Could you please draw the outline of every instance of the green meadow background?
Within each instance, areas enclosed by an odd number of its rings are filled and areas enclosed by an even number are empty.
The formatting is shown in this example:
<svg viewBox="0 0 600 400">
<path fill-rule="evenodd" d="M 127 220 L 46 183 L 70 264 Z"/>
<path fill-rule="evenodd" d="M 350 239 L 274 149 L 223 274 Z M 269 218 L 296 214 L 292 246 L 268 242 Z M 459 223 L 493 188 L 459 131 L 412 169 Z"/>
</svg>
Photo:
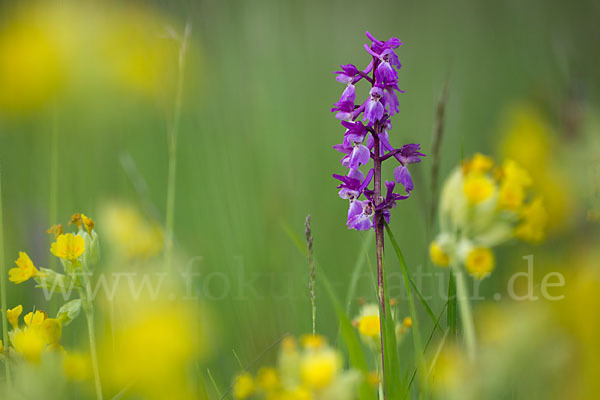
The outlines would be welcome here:
<svg viewBox="0 0 600 400">
<path fill-rule="evenodd" d="M 319 280 L 324 272 L 335 285 L 336 294 L 345 301 L 356 260 L 364 261 L 355 296 L 350 301 L 350 315 L 355 315 L 359 298 L 375 301 L 372 267 L 361 250 L 368 236 L 345 228 L 347 203 L 338 198 L 333 173 L 344 173 L 339 154 L 330 147 L 340 142 L 344 131 L 329 109 L 343 91 L 333 74 L 340 64 L 353 63 L 364 67 L 370 59 L 362 47 L 367 29 L 382 41 L 394 35 L 405 43 L 397 50 L 403 68 L 399 71 L 400 113 L 392 119 L 391 144 L 421 143 L 424 153 L 431 154 L 436 106 L 447 81 L 448 89 L 445 126 L 440 155 L 440 180 L 444 179 L 461 158 L 476 152 L 498 154 L 501 117 L 513 102 L 529 101 L 548 113 L 550 124 L 560 128 L 562 107 L 573 97 L 597 106 L 600 80 L 598 61 L 600 3 L 596 1 L 507 1 L 503 2 L 457 1 L 306 1 L 129 1 L 127 7 L 161 16 L 180 33 L 188 20 L 193 32 L 186 64 L 181 120 L 178 142 L 175 220 L 174 225 L 179 268 L 193 256 L 203 257 L 194 267 L 203 275 L 193 282 L 214 317 L 214 356 L 206 362 L 223 388 L 237 369 L 250 362 L 285 333 L 309 333 L 311 325 L 307 262 L 292 237 L 304 238 L 304 218 L 311 213 L 317 269 L 317 330 L 335 340 L 338 327 L 331 304 Z M 151 217 L 164 222 L 168 166 L 167 133 L 174 106 L 172 90 L 151 96 L 87 81 L 57 98 L 25 111 L 0 110 L 0 144 L 6 263 L 11 266 L 20 250 L 26 250 L 38 265 L 48 266 L 50 238 L 44 231 L 54 222 L 66 223 L 74 211 L 95 217 L 105 202 L 116 199 L 130 202 Z M 415 194 L 393 211 L 391 226 L 411 269 L 433 270 L 427 259 L 427 246 L 437 228 L 430 222 L 432 157 L 413 167 Z M 508 273 L 503 267 L 518 263 L 522 255 L 545 251 L 543 246 L 498 256 L 498 272 L 482 283 L 481 291 L 487 299 L 504 287 Z M 9 305 L 52 309 L 30 285 L 8 285 Z M 57 221 L 51 221 L 51 170 L 53 130 L 58 136 Z M 65 331 L 65 347 L 86 345 L 72 330 L 85 330 L 82 320 Z M 131 160 L 148 190 L 140 192 L 123 166 L 123 159 Z M 167 52 L 166 69 L 165 83 L 175 81 L 177 52 Z M 2 24 L 10 23 L 14 10 L 12 2 L 1 2 Z M 388 274 L 401 271 L 392 253 L 387 254 Z M 401 281 L 391 281 L 392 297 L 402 297 Z M 424 280 L 423 291 L 432 294 L 438 281 Z M 438 295 L 431 302 L 434 312 L 439 312 L 444 302 Z M 412 361 L 410 341 L 403 344 L 404 359 Z M 400 300 L 399 315 L 408 315 L 407 302 Z M 420 308 L 425 334 L 432 327 Z M 547 246 L 559 252 L 562 242 L 556 241 Z M 103 8 L 103 2 L 88 2 L 94 7 Z M 101 240 L 104 226 L 96 224 Z"/>
</svg>

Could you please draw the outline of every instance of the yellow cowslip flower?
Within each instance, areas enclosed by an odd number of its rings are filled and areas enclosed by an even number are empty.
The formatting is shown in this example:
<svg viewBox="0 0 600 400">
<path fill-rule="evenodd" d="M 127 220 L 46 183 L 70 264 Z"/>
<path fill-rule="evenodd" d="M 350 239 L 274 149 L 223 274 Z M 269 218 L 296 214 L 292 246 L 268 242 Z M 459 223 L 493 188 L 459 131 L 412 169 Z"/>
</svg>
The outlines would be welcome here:
<svg viewBox="0 0 600 400">
<path fill-rule="evenodd" d="M 19 328 L 18 327 L 19 321 L 18 321 L 20 316 L 22 313 L 23 309 L 22 305 L 18 305 L 12 309 L 8 309 L 7 312 L 7 318 L 9 322 L 13 327 L 15 329 Z"/>
<path fill-rule="evenodd" d="M 465 267 L 468 273 L 478 279 L 482 279 L 490 275 L 494 268 L 495 262 L 493 254 L 489 248 L 481 247 L 476 247 L 467 254 L 465 261 Z"/>
<path fill-rule="evenodd" d="M 429 247 L 429 253 L 431 261 L 436 265 L 442 267 L 448 267 L 450 263 L 450 259 L 448 255 L 437 242 L 433 241 Z"/>
<path fill-rule="evenodd" d="M 269 367 L 262 367 L 257 373 L 256 379 L 256 383 L 258 387 L 262 390 L 267 392 L 271 392 L 278 388 L 279 384 L 279 376 L 275 368 Z"/>
<path fill-rule="evenodd" d="M 15 262 L 18 268 L 13 268 L 9 270 L 9 280 L 17 284 L 23 283 L 31 278 L 41 275 L 40 271 L 36 268 L 31 260 L 28 255 L 24 252 L 19 252 L 19 258 Z"/>
<path fill-rule="evenodd" d="M 78 235 L 74 235 L 70 233 L 68 233 L 59 236 L 56 240 L 51 246 L 51 251 L 55 256 L 68 261 L 74 261 L 84 253 L 85 249 L 85 241 L 83 237 Z"/>
<path fill-rule="evenodd" d="M 325 338 L 321 335 L 315 334 L 306 334 L 301 337 L 300 341 L 302 345 L 306 348 L 311 349 L 316 349 L 324 346 L 326 342 Z"/>
<path fill-rule="evenodd" d="M 412 320 L 410 316 L 408 316 L 404 318 L 403 323 L 403 327 L 407 328 L 411 328 L 412 326 Z"/>
<path fill-rule="evenodd" d="M 546 226 L 548 221 L 548 215 L 544 206 L 542 198 L 537 198 L 524 208 L 521 213 L 521 223 L 515 228 L 515 236 L 522 240 L 536 243 L 544 239 Z"/>
<path fill-rule="evenodd" d="M 31 327 L 38 326 L 47 318 L 47 314 L 46 313 L 42 311 L 37 310 L 34 312 L 30 312 L 24 316 L 24 321 L 27 326 L 27 327 Z"/>
<path fill-rule="evenodd" d="M 50 345 L 57 345 L 61 338 L 62 334 L 62 324 L 60 320 L 53 318 L 47 318 L 41 322 L 38 328 L 43 336 L 46 343 Z"/>
<path fill-rule="evenodd" d="M 494 162 L 492 158 L 488 156 L 484 155 L 480 153 L 476 153 L 471 159 L 462 164 L 462 173 L 466 175 L 470 173 L 479 174 L 484 174 L 490 171 L 494 167 Z"/>
<path fill-rule="evenodd" d="M 74 225 L 80 230 L 82 229 L 82 218 L 81 213 L 74 213 L 71 217 L 68 223 L 69 226 Z"/>
<path fill-rule="evenodd" d="M 54 224 L 56 225 L 52 225 L 46 232 L 49 234 L 53 234 L 55 238 L 56 240 L 56 238 L 64 233 L 64 229 L 62 225 L 63 224 Z"/>
<path fill-rule="evenodd" d="M 465 178 L 463 185 L 463 192 L 469 203 L 473 205 L 478 204 L 490 198 L 494 193 L 496 187 L 492 179 L 485 175 L 477 173 L 472 174 L 468 174 Z"/>
<path fill-rule="evenodd" d="M 307 386 L 314 389 L 320 389 L 325 387 L 334 381 L 340 370 L 341 366 L 341 359 L 339 354 L 334 350 L 330 348 L 326 348 L 315 351 L 310 351 L 302 357 L 300 368 L 300 374 L 302 382 Z"/>
<path fill-rule="evenodd" d="M 521 207 L 525 199 L 525 189 L 532 184 L 531 178 L 526 170 L 522 168 L 514 161 L 509 159 L 505 161 L 501 171 L 502 181 L 499 193 L 498 202 L 498 208 L 516 211 Z"/>
<path fill-rule="evenodd" d="M 358 329 L 360 334 L 372 338 L 378 338 L 380 334 L 380 320 L 379 315 L 363 315 L 358 321 Z"/>
<path fill-rule="evenodd" d="M 23 330 L 17 330 L 12 341 L 16 352 L 20 354 L 28 361 L 34 363 L 39 363 L 41 359 L 41 355 L 47 343 L 46 343 L 42 334 L 39 329 L 27 329 Z"/>
<path fill-rule="evenodd" d="M 92 230 L 94 229 L 95 223 L 92 219 L 86 216 L 85 214 L 81 213 L 81 221 L 82 221 L 84 226 L 90 235 L 92 234 Z"/>
<path fill-rule="evenodd" d="M 255 385 L 254 380 L 249 373 L 242 373 L 235 378 L 233 389 L 233 394 L 234 398 L 239 399 L 244 399 L 252 395 L 255 389 Z"/>
<path fill-rule="evenodd" d="M 67 378 L 72 381 L 80 381 L 84 380 L 90 376 L 90 371 L 91 367 L 89 357 L 76 353 L 66 353 L 63 359 L 63 369 Z"/>
</svg>

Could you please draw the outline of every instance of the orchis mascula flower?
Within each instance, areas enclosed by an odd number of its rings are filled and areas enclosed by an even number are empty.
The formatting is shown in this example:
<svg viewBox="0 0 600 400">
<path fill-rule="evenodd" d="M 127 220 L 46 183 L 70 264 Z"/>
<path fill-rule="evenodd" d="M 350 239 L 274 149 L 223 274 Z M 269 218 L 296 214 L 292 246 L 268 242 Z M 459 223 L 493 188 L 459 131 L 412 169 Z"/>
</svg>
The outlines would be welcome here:
<svg viewBox="0 0 600 400">
<path fill-rule="evenodd" d="M 365 48 L 372 58 L 365 70 L 360 70 L 352 64 L 341 65 L 341 70 L 335 72 L 337 81 L 347 85 L 340 99 L 331 110 L 341 122 L 346 130 L 342 144 L 334 145 L 334 149 L 344 154 L 341 163 L 348 171 L 345 176 L 334 174 L 334 178 L 341 181 L 339 194 L 341 198 L 349 200 L 347 225 L 349 229 L 368 230 L 374 226 L 374 216 L 379 213 L 388 223 L 390 218 L 390 210 L 396 206 L 396 201 L 408 198 L 414 187 L 408 165 L 420 162 L 425 155 L 421 153 L 419 144 L 407 144 L 396 150 L 389 142 L 388 131 L 392 128 L 389 118 L 399 112 L 399 104 L 396 92 L 404 93 L 398 87 L 398 78 L 396 70 L 402 67 L 394 50 L 402 44 L 396 37 L 383 42 L 374 38 L 370 33 L 366 32 L 367 37 L 373 42 L 370 46 L 365 44 Z M 385 197 L 379 192 L 368 189 L 376 170 L 381 171 L 381 162 L 394 157 L 399 163 L 393 173 L 394 181 L 385 182 L 387 193 Z M 356 90 L 355 85 L 363 79 L 371 84 L 368 98 L 360 105 L 355 104 L 356 98 Z M 369 164 L 372 158 L 375 165 L 366 174 L 359 168 Z M 396 183 L 403 186 L 405 194 L 393 193 Z M 375 173 L 376 186 L 380 192 L 381 175 Z M 375 150 L 375 144 L 379 142 L 379 148 Z"/>
</svg>

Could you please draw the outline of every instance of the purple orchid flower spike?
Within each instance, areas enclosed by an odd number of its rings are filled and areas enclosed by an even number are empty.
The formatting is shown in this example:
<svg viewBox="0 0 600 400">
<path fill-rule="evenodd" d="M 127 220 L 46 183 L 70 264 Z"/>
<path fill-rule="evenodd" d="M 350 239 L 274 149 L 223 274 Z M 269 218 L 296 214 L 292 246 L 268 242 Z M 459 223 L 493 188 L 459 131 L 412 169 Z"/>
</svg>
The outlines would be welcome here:
<svg viewBox="0 0 600 400">
<path fill-rule="evenodd" d="M 345 130 L 343 142 L 332 147 L 344 154 L 341 164 L 348 169 L 346 176 L 333 174 L 334 178 L 342 183 L 338 186 L 340 197 L 349 201 L 346 225 L 349 229 L 362 230 L 374 229 L 376 242 L 378 293 L 382 316 L 386 313 L 385 291 L 383 268 L 384 226 L 391 221 L 391 210 L 396 207 L 398 201 L 408 199 L 414 188 L 414 184 L 408 168 L 409 164 L 418 163 L 425 155 L 420 152 L 420 144 L 408 144 L 397 149 L 391 145 L 388 133 L 391 129 L 390 117 L 399 112 L 397 71 L 402 66 L 394 50 L 402 44 L 398 39 L 393 37 L 382 42 L 366 31 L 367 36 L 372 42 L 371 46 L 364 45 L 371 59 L 366 69 L 360 72 L 353 64 L 341 65 L 342 71 L 336 71 L 338 81 L 347 85 L 342 96 L 333 109 Z M 394 171 L 394 180 L 385 182 L 386 195 L 382 197 L 382 162 L 393 159 L 400 164 Z M 355 104 L 356 93 L 354 85 L 361 81 L 371 84 L 369 95 L 357 108 Z M 360 169 L 372 161 L 373 165 L 365 178 Z M 385 371 L 384 345 L 381 341 L 381 370 Z M 397 183 L 403 186 L 405 193 L 394 193 Z M 374 187 L 368 188 L 372 181 Z"/>
<path fill-rule="evenodd" d="M 398 70 L 402 67 L 395 51 L 402 43 L 398 39 L 393 37 L 385 41 L 379 41 L 368 32 L 366 34 L 372 43 L 364 46 L 371 58 L 366 68 L 361 71 L 353 64 L 341 65 L 341 69 L 335 72 L 337 81 L 346 85 L 341 97 L 331 110 L 341 122 L 345 130 L 343 141 L 332 148 L 344 154 L 340 162 L 347 170 L 346 175 L 333 175 L 341 183 L 338 187 L 340 197 L 349 201 L 347 224 L 349 229 L 366 230 L 374 227 L 381 232 L 383 220 L 389 222 L 392 210 L 396 205 L 396 201 L 407 199 L 414 188 L 414 183 L 408 168 L 409 164 L 418 163 L 425 155 L 420 152 L 420 144 L 409 144 L 396 149 L 391 145 L 388 132 L 392 129 L 390 117 L 399 112 L 398 92 L 403 93 L 398 87 Z M 394 180 L 385 182 L 386 194 L 384 199 L 381 192 L 381 164 L 388 159 L 395 159 L 399 164 L 393 171 Z M 356 85 L 361 81 L 371 84 L 368 98 L 356 105 Z M 365 176 L 361 170 L 372 161 L 374 165 Z M 402 186 L 401 193 L 393 193 L 398 188 L 397 184 Z M 367 188 L 373 181 L 373 189 Z"/>
</svg>

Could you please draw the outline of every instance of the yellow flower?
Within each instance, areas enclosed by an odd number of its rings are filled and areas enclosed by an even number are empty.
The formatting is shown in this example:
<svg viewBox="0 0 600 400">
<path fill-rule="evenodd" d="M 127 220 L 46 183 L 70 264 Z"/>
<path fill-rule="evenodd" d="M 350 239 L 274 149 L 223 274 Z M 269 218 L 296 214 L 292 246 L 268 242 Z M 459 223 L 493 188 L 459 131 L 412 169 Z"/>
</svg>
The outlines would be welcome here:
<svg viewBox="0 0 600 400">
<path fill-rule="evenodd" d="M 29 279 L 39 275 L 40 273 L 34 265 L 28 255 L 24 252 L 19 252 L 19 258 L 15 262 L 18 268 L 13 268 L 9 270 L 9 280 L 17 284 L 23 283 Z"/>
<path fill-rule="evenodd" d="M 462 169 L 464 174 L 473 173 L 479 174 L 483 174 L 488 172 L 493 168 L 494 163 L 491 157 L 484 155 L 480 153 L 476 153 L 473 158 L 463 164 Z"/>
<path fill-rule="evenodd" d="M 478 279 L 482 279 L 490 275 L 494 268 L 495 262 L 493 254 L 489 248 L 482 247 L 478 247 L 473 249 L 468 253 L 465 261 L 465 265 L 467 272 Z"/>
<path fill-rule="evenodd" d="M 82 227 L 82 216 L 80 213 L 76 213 L 72 215 L 69 222 L 68 223 L 69 226 L 74 224 L 80 230 Z"/>
<path fill-rule="evenodd" d="M 54 224 L 56 225 L 52 225 L 46 232 L 49 234 L 53 234 L 55 238 L 56 240 L 56 238 L 64 233 L 64 229 L 62 225 L 60 224 Z"/>
<path fill-rule="evenodd" d="M 68 233 L 59 236 L 56 240 L 51 246 L 51 252 L 57 257 L 70 261 L 74 261 L 84 253 L 85 249 L 85 242 L 84 238 L 78 235 L 74 235 L 70 233 Z"/>
<path fill-rule="evenodd" d="M 465 179 L 463 186 L 463 192 L 470 204 L 478 204 L 486 200 L 492 196 L 495 190 L 495 184 L 488 176 L 476 173 L 477 174 L 469 174 Z"/>
<path fill-rule="evenodd" d="M 67 378 L 72 381 L 81 381 L 89 377 L 90 373 L 90 363 L 89 358 L 83 355 L 75 353 L 67 353 L 63 360 L 63 369 Z"/>
<path fill-rule="evenodd" d="M 0 353 L 3 353 L 4 352 L 4 348 L 2 340 L 0 338 Z"/>
<path fill-rule="evenodd" d="M 316 349 L 321 347 L 325 344 L 326 340 L 325 339 L 322 335 L 312 334 L 306 334 L 301 337 L 301 341 L 302 345 L 306 348 L 312 349 Z"/>
<path fill-rule="evenodd" d="M 412 326 L 412 321 L 411 317 L 408 316 L 404 318 L 403 322 L 403 326 L 406 328 L 411 328 Z"/>
<path fill-rule="evenodd" d="M 94 229 L 95 223 L 92 219 L 86 216 L 85 214 L 81 213 L 81 219 L 83 223 L 83 224 L 90 235 L 92 234 L 92 230 Z"/>
<path fill-rule="evenodd" d="M 339 354 L 334 350 L 330 348 L 308 352 L 303 358 L 300 365 L 300 374 L 303 383 L 309 387 L 316 389 L 323 388 L 330 384 L 336 377 L 341 367 L 341 360 Z"/>
<path fill-rule="evenodd" d="M 14 329 L 18 328 L 19 321 L 18 320 L 20 316 L 22 313 L 23 309 L 22 305 L 18 305 L 12 309 L 7 310 L 7 318 L 10 324 L 12 325 Z"/>
<path fill-rule="evenodd" d="M 29 327 L 39 326 L 47 317 L 46 313 L 42 311 L 37 310 L 34 312 L 30 312 L 24 316 L 24 320 L 25 324 Z"/>
<path fill-rule="evenodd" d="M 450 259 L 448 255 L 437 242 L 433 241 L 429 247 L 429 252 L 430 258 L 435 265 L 442 267 L 449 267 Z"/>
<path fill-rule="evenodd" d="M 380 334 L 380 320 L 379 315 L 365 315 L 360 318 L 358 322 L 358 329 L 360 334 L 372 338 L 378 338 Z"/>
<path fill-rule="evenodd" d="M 525 188 L 531 185 L 532 181 L 527 171 L 522 168 L 513 160 L 506 160 L 502 169 L 502 175 L 503 179 L 500 189 L 498 201 L 498 208 L 516 211 L 521 207 L 525 199 Z"/>
<path fill-rule="evenodd" d="M 522 221 L 515 229 L 515 236 L 522 240 L 532 242 L 538 242 L 544 239 L 545 235 L 545 230 L 548 220 L 548 216 L 542 200 L 541 198 L 537 198 L 523 209 L 521 213 Z"/>
<path fill-rule="evenodd" d="M 57 345 L 62 335 L 62 324 L 60 320 L 53 318 L 48 318 L 43 320 L 39 326 L 40 331 L 46 343 L 50 345 Z"/>
<path fill-rule="evenodd" d="M 278 387 L 279 383 L 279 377 L 277 372 L 274 368 L 270 367 L 264 367 L 259 370 L 257 374 L 256 381 L 258 387 L 265 391 L 269 392 L 274 390 Z"/>
<path fill-rule="evenodd" d="M 254 392 L 255 386 L 254 381 L 251 375 L 247 373 L 242 373 L 235 378 L 234 386 L 233 391 L 234 398 L 239 399 L 244 399 L 250 396 Z"/>
<path fill-rule="evenodd" d="M 13 344 L 16 352 L 20 354 L 28 361 L 34 363 L 40 363 L 41 355 L 46 345 L 46 343 L 41 333 L 38 329 L 26 329 L 24 330 L 17 330 L 13 339 Z"/>
</svg>

